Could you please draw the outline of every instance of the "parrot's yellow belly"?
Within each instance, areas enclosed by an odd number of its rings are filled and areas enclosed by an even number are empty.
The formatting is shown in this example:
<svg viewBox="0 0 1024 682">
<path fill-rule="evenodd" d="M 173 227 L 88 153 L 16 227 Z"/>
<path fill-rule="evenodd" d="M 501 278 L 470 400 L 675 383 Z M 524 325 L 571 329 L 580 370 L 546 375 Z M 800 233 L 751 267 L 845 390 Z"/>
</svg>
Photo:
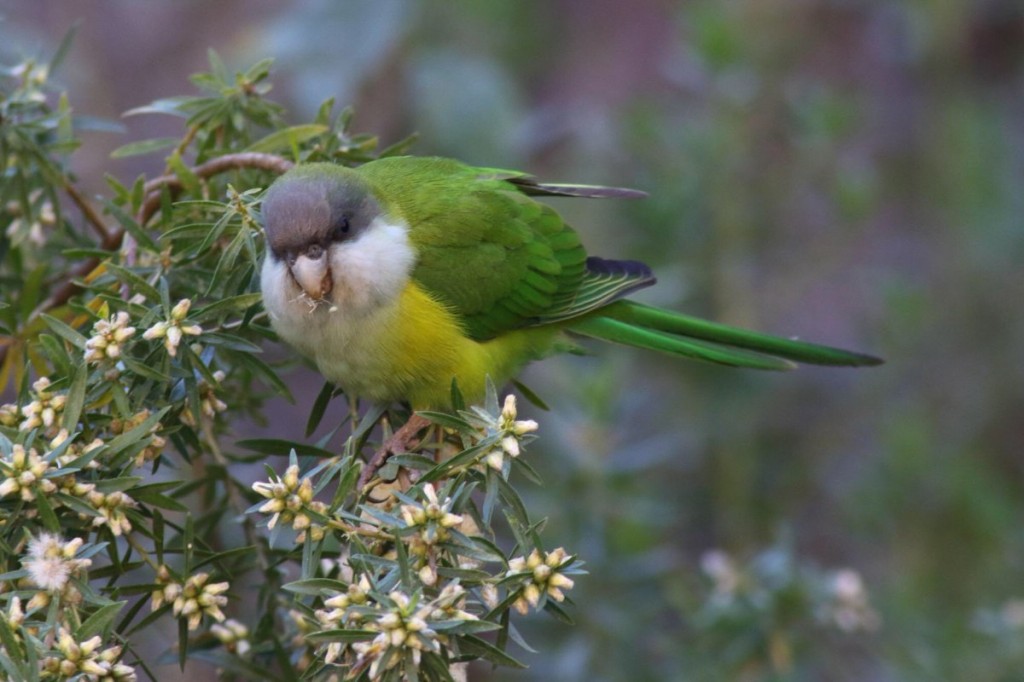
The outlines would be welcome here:
<svg viewBox="0 0 1024 682">
<path fill-rule="evenodd" d="M 558 333 L 556 328 L 536 327 L 513 331 L 481 343 L 467 337 L 450 312 L 411 281 L 394 301 L 364 314 L 354 315 L 340 309 L 315 311 L 316 323 L 306 325 L 308 336 L 285 339 L 314 359 L 322 374 L 350 395 L 380 401 L 407 400 L 415 409 L 450 408 L 451 385 L 454 378 L 467 402 L 478 402 L 483 398 L 488 375 L 498 387 L 510 379 L 525 363 L 548 354 Z"/>
</svg>

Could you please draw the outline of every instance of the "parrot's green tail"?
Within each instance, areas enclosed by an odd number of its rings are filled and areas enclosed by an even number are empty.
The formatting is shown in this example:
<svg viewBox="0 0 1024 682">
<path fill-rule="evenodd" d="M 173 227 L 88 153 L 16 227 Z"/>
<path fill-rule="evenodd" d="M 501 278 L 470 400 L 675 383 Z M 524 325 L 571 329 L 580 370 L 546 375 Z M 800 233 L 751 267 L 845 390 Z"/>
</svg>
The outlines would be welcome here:
<svg viewBox="0 0 1024 682">
<path fill-rule="evenodd" d="M 601 308 L 590 315 L 572 321 L 568 329 L 581 335 L 623 344 L 732 366 L 770 370 L 794 369 L 796 363 L 836 366 L 867 366 L 881 364 L 882 360 L 872 356 L 736 328 L 629 301 L 621 300 Z"/>
</svg>

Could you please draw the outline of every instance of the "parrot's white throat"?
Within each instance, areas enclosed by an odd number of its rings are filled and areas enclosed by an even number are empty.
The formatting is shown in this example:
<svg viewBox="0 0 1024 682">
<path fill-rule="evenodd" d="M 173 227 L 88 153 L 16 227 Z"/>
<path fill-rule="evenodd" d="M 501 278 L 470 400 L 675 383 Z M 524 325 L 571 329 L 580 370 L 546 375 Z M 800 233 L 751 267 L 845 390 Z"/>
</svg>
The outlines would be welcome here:
<svg viewBox="0 0 1024 682">
<path fill-rule="evenodd" d="M 356 385 L 373 380 L 364 369 L 375 364 L 379 335 L 388 333 L 397 314 L 399 298 L 409 281 L 417 257 L 408 237 L 408 225 L 379 215 L 356 239 L 332 244 L 328 250 L 333 288 L 321 302 L 310 299 L 296 282 L 283 259 L 276 259 L 268 252 L 262 267 L 261 284 L 265 306 L 275 331 L 288 343 L 315 362 L 326 378 L 358 394 L 368 395 Z"/>
</svg>

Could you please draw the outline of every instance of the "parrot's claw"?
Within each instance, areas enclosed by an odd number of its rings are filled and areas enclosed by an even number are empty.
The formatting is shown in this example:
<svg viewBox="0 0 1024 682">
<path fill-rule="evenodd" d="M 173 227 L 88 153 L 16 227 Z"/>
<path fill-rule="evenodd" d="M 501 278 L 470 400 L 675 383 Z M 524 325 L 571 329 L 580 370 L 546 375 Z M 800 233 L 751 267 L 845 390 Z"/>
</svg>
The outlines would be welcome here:
<svg viewBox="0 0 1024 682">
<path fill-rule="evenodd" d="M 431 424 L 430 420 L 414 413 L 409 418 L 406 423 L 385 440 L 363 469 L 358 482 L 358 490 L 364 490 L 372 478 L 384 465 L 391 455 L 404 452 L 408 452 L 419 444 L 417 436 L 420 432 Z"/>
</svg>

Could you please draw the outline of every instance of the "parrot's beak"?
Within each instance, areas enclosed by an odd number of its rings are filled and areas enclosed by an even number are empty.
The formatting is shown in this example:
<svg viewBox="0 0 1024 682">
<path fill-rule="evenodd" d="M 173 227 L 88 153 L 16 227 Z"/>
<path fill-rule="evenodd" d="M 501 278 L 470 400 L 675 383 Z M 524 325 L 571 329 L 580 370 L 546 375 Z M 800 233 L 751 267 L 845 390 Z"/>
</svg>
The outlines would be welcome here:
<svg viewBox="0 0 1024 682">
<path fill-rule="evenodd" d="M 325 250 L 318 247 L 296 257 L 289 267 L 292 276 L 305 293 L 313 300 L 322 300 L 333 290 L 333 282 L 328 255 Z"/>
</svg>

